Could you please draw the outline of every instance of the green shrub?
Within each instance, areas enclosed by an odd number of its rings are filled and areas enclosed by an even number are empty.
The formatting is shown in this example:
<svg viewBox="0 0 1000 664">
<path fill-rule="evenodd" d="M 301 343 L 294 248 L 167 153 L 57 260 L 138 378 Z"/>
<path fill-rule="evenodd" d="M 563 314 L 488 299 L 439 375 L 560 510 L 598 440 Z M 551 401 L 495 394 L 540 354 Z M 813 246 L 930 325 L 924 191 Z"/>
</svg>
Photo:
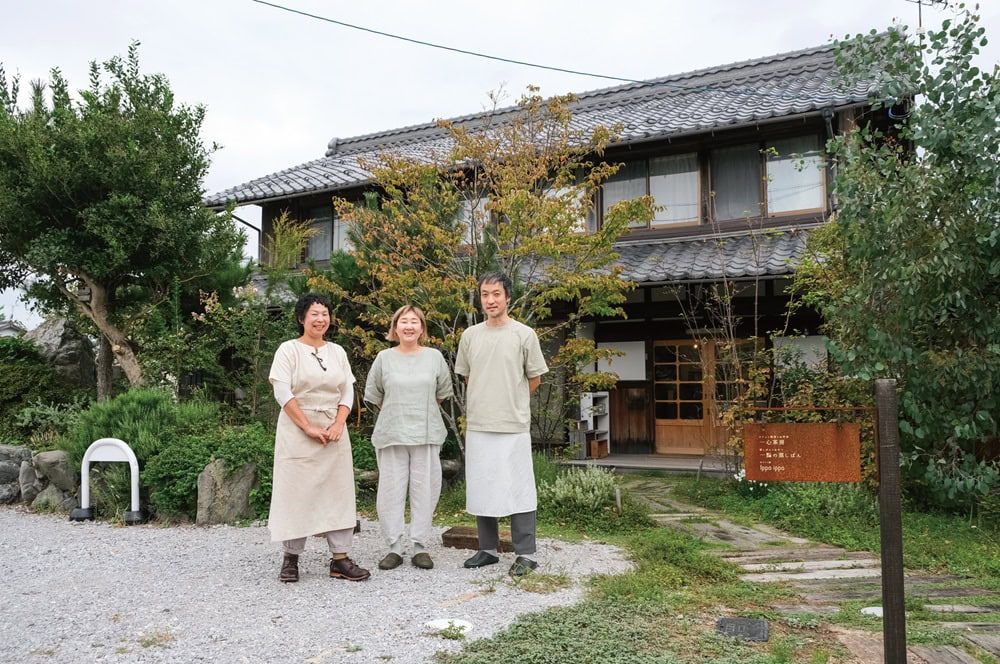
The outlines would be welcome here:
<svg viewBox="0 0 1000 664">
<path fill-rule="evenodd" d="M 533 468 L 536 486 L 539 487 L 552 484 L 558 478 L 560 470 L 558 465 L 551 459 L 542 453 L 534 452 L 532 455 Z"/>
<path fill-rule="evenodd" d="M 18 411 L 14 423 L 16 428 L 34 451 L 43 451 L 55 449 L 59 438 L 63 436 L 77 424 L 81 412 L 91 404 L 89 396 L 80 394 L 65 402 L 51 402 L 36 398 Z"/>
<path fill-rule="evenodd" d="M 27 440 L 29 433 L 17 427 L 17 416 L 21 410 L 33 402 L 45 400 L 57 403 L 69 398 L 71 390 L 31 343 L 17 337 L 0 338 L 0 390 L 0 437 Z"/>
<path fill-rule="evenodd" d="M 375 449 L 369 437 L 362 434 L 351 433 L 351 438 L 353 465 L 355 469 L 371 471 L 377 470 L 377 461 Z"/>
<path fill-rule="evenodd" d="M 134 451 L 141 466 L 163 448 L 165 442 L 185 433 L 197 433 L 218 428 L 219 405 L 201 401 L 175 402 L 169 393 L 163 390 L 138 388 L 121 394 L 110 400 L 94 404 L 80 414 L 78 421 L 59 444 L 68 453 L 73 464 L 79 465 L 87 448 L 96 440 L 108 437 L 121 439 Z"/>
<path fill-rule="evenodd" d="M 197 480 L 199 475 L 211 459 L 213 448 L 217 445 L 215 435 L 185 435 L 164 443 L 163 449 L 147 462 L 141 474 L 142 485 L 149 491 L 149 503 L 156 515 L 184 516 L 195 517 L 197 509 Z"/>
<path fill-rule="evenodd" d="M 615 507 L 616 481 L 612 471 L 596 466 L 588 466 L 583 469 L 571 469 L 556 477 L 554 481 L 541 483 L 538 489 L 539 509 L 557 518 L 570 519 L 581 513 L 592 513 Z"/>
</svg>

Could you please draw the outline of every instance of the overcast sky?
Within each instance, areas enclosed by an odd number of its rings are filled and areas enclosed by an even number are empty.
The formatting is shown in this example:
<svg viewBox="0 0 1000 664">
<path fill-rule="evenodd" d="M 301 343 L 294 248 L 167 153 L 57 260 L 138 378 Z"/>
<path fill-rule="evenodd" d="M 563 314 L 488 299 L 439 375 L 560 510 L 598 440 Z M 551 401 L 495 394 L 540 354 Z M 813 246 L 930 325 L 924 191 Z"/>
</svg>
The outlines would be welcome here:
<svg viewBox="0 0 1000 664">
<path fill-rule="evenodd" d="M 248 0 L 0 0 L 0 60 L 9 78 L 19 74 L 24 92 L 33 78 L 47 79 L 50 68 L 59 67 L 73 89 L 86 87 L 88 62 L 125 54 L 130 41 L 139 40 L 142 70 L 166 74 L 179 101 L 207 107 L 202 139 L 220 144 L 204 186 L 211 193 L 320 157 L 331 137 L 346 137 L 481 111 L 487 103 L 486 93 L 504 87 L 513 102 L 528 84 L 539 85 L 544 95 L 585 91 L 614 85 L 615 81 L 548 71 L 464 55 L 395 40 L 289 12 Z M 634 79 L 647 79 L 820 45 L 849 34 L 885 29 L 896 21 L 916 28 L 919 6 L 909 0 L 844 0 L 822 3 L 797 0 L 615 0 L 506 0 L 500 3 L 451 0 L 276 0 L 275 4 L 359 26 L 461 49 L 556 67 Z M 992 67 L 1000 58 L 1000 0 L 984 0 L 981 13 L 988 35 L 998 41 L 985 49 L 980 66 Z M 2 312 L 32 327 L 38 321 L 7 292 L 0 296 Z M 953 12 L 924 3 L 924 27 L 935 27 Z M 260 217 L 255 207 L 239 213 L 254 222 Z"/>
</svg>

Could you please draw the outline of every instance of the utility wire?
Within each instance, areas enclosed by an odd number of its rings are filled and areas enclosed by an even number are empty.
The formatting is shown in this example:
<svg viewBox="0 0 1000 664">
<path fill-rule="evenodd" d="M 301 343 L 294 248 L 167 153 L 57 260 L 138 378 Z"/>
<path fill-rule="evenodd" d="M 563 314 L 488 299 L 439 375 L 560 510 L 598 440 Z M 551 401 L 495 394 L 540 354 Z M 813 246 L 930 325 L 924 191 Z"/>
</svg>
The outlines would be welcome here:
<svg viewBox="0 0 1000 664">
<path fill-rule="evenodd" d="M 587 72 L 545 65 L 486 54 L 411 38 L 353 24 L 314 14 L 263 0 L 252 0 L 253 2 L 309 18 L 334 24 L 344 27 L 415 44 L 481 58 L 523 66 L 564 73 L 628 83 L 667 87 L 690 92 L 716 92 L 728 94 L 797 99 L 802 97 L 794 94 L 763 92 L 754 88 L 732 89 L 707 86 L 688 86 L 662 81 L 642 80 Z"/>
</svg>

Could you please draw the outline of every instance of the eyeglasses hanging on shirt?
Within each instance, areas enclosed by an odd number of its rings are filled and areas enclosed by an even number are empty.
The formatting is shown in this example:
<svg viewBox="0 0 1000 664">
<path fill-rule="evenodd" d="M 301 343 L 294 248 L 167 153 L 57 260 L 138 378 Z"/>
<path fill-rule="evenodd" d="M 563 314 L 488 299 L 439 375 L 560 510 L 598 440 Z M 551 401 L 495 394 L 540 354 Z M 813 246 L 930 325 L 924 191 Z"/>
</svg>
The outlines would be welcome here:
<svg viewBox="0 0 1000 664">
<path fill-rule="evenodd" d="M 319 365 L 324 372 L 328 370 L 327 369 L 324 364 L 322 359 L 315 350 L 310 354 L 316 359 L 319 364 Z"/>
</svg>

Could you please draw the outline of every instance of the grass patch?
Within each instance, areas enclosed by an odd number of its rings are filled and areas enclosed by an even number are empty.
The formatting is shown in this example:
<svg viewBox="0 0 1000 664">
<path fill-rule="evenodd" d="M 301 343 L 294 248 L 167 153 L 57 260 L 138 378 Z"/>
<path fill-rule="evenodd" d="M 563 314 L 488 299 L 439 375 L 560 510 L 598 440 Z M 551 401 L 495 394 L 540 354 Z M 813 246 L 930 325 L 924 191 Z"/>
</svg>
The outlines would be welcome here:
<svg viewBox="0 0 1000 664">
<path fill-rule="evenodd" d="M 511 579 L 511 581 L 515 587 L 523 591 L 541 594 L 547 594 L 559 591 L 570 586 L 573 582 L 568 575 L 564 572 L 549 573 L 536 571 L 519 578 Z"/>
</svg>

